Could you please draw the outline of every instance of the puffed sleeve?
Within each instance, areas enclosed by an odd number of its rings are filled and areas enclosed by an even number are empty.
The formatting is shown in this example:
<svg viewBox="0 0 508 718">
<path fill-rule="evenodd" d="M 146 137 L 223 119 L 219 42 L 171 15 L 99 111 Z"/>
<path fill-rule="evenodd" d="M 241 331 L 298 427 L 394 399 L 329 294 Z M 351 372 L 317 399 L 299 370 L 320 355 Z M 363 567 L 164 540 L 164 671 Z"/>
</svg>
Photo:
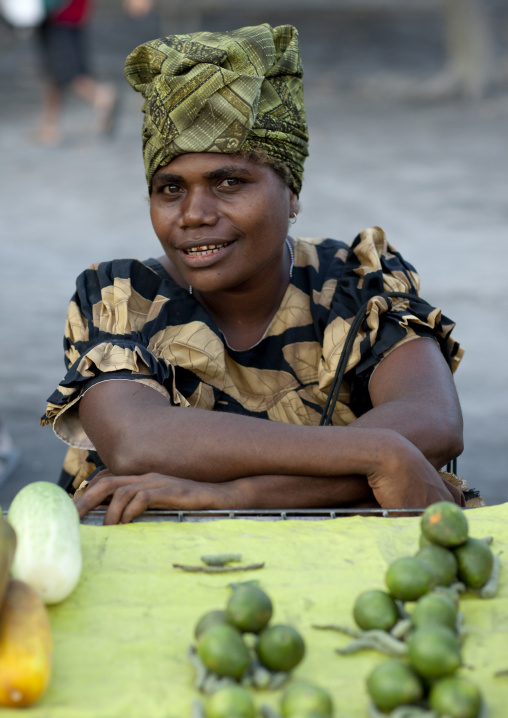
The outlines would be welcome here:
<svg viewBox="0 0 508 718">
<path fill-rule="evenodd" d="M 83 449 L 93 448 L 80 423 L 77 410 L 77 403 L 87 388 L 98 381 L 112 379 L 134 379 L 150 386 L 164 395 L 174 404 L 187 404 L 186 400 L 175 390 L 173 366 L 160 355 L 154 356 L 150 342 L 160 329 L 161 316 L 171 299 L 164 290 L 159 276 L 151 268 L 136 260 L 117 260 L 93 265 L 78 277 L 75 292 L 68 306 L 64 337 L 66 373 L 59 385 L 48 400 L 46 413 L 41 424 L 51 424 L 57 436 L 72 446 Z"/>
<path fill-rule="evenodd" d="M 347 360 L 345 378 L 350 390 L 349 408 L 357 416 L 371 408 L 368 390 L 368 382 L 375 366 L 389 353 L 406 342 L 422 337 L 429 337 L 435 339 L 453 372 L 457 367 L 464 351 L 451 335 L 455 324 L 442 314 L 440 309 L 432 306 L 419 297 L 420 279 L 414 268 L 388 243 L 382 229 L 375 227 L 361 232 L 348 250 L 340 250 L 335 258 L 343 264 L 333 285 L 334 286 L 323 336 L 323 354 L 319 374 L 320 389 L 325 393 L 330 389 L 340 356 L 344 350 L 347 334 L 360 308 L 364 306 L 365 316 L 360 325 Z M 409 298 L 388 297 L 387 293 L 410 294 Z"/>
</svg>

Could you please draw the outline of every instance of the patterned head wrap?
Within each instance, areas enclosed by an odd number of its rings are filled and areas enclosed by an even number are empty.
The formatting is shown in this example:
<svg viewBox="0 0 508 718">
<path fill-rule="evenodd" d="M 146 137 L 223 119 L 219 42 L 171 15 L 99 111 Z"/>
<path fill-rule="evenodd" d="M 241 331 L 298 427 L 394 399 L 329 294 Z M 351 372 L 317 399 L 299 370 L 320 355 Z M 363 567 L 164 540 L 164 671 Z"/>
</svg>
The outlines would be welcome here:
<svg viewBox="0 0 508 718">
<path fill-rule="evenodd" d="M 146 176 L 149 188 L 156 170 L 181 154 L 192 152 L 233 153 L 263 149 L 272 157 L 288 167 L 297 192 L 301 190 L 304 160 L 308 153 L 308 134 L 303 100 L 302 69 L 297 30 L 289 25 L 274 27 L 264 24 L 221 33 L 201 32 L 183 35 L 174 35 L 151 41 L 136 48 L 126 59 L 125 76 L 132 87 L 144 96 L 143 151 Z"/>
</svg>

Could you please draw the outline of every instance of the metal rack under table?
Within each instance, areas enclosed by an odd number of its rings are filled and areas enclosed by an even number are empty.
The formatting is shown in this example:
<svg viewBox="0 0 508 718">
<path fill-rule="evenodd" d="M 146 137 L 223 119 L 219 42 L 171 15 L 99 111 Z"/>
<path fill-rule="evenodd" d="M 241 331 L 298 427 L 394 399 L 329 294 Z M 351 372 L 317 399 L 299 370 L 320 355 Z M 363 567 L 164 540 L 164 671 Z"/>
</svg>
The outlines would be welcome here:
<svg viewBox="0 0 508 718">
<path fill-rule="evenodd" d="M 350 516 L 375 517 L 392 518 L 398 516 L 420 516 L 425 508 L 361 509 L 334 508 L 336 509 L 280 509 L 258 510 L 254 509 L 232 510 L 212 510 L 190 511 L 166 510 L 148 510 L 135 519 L 135 522 L 202 522 L 229 519 L 248 519 L 266 521 L 301 520 L 327 520 Z M 103 525 L 106 509 L 96 509 L 89 512 L 82 520 L 82 524 L 95 525 Z"/>
</svg>

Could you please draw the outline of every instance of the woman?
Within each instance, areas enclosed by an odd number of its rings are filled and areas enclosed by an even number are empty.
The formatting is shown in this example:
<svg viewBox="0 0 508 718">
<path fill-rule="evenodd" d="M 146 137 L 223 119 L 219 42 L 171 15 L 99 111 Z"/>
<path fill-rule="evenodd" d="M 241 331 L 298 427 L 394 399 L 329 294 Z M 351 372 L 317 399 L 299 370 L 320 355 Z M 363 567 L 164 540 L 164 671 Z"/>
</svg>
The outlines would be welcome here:
<svg viewBox="0 0 508 718">
<path fill-rule="evenodd" d="M 450 368 L 458 364 L 462 351 L 449 335 L 454 325 L 417 297 L 418 276 L 388 243 L 379 227 L 361 232 L 351 247 L 335 240 L 304 240 L 287 237 L 288 223 L 297 216 L 308 136 L 302 97 L 302 74 L 297 31 L 292 27 L 263 25 L 230 32 L 172 36 L 140 46 L 126 60 L 126 78 L 144 97 L 143 148 L 152 222 L 164 252 L 157 260 L 117 260 L 93 266 L 79 277 L 66 324 L 67 375 L 49 401 L 45 420 L 71 447 L 64 468 L 80 514 L 109 501 L 105 523 L 128 522 L 148 508 L 205 509 L 324 507 L 421 507 L 442 499 L 464 504 L 463 492 L 442 479 L 437 470 L 462 451 L 462 418 Z M 319 425 L 350 325 L 365 300 L 368 311 L 353 344 L 337 402 L 331 408 L 331 427 Z M 409 294 L 410 299 L 381 296 L 385 291 Z"/>
</svg>

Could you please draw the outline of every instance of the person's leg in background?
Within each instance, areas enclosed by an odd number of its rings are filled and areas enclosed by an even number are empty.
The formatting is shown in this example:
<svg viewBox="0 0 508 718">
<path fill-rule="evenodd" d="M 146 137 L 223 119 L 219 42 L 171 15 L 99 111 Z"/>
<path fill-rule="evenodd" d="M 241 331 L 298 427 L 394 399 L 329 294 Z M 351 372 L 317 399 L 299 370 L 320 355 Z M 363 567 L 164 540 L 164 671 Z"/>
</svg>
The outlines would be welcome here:
<svg viewBox="0 0 508 718">
<path fill-rule="evenodd" d="M 57 145 L 61 138 L 61 125 L 64 99 L 66 92 L 70 90 L 93 108 L 96 116 L 96 128 L 99 133 L 106 134 L 111 132 L 114 124 L 117 96 L 115 88 L 108 83 L 100 82 L 94 78 L 90 70 L 86 45 L 86 26 L 77 26 L 62 24 L 48 20 L 39 29 L 39 37 L 45 77 L 42 95 L 42 104 L 40 122 L 35 138 L 44 144 Z"/>
<path fill-rule="evenodd" d="M 14 445 L 11 436 L 0 418 L 0 484 L 10 475 L 18 463 L 19 457 L 19 453 Z"/>
</svg>

